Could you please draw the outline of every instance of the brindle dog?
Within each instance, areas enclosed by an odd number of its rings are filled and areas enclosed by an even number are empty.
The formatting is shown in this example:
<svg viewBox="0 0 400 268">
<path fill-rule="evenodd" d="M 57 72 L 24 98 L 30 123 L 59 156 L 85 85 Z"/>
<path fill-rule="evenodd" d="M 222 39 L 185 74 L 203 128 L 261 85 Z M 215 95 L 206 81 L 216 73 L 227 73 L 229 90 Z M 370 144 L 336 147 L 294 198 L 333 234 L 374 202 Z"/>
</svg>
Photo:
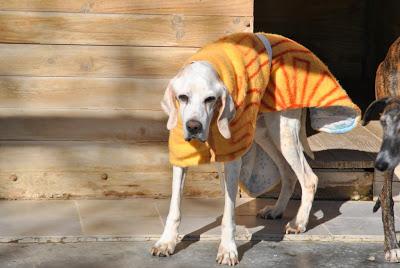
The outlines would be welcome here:
<svg viewBox="0 0 400 268">
<path fill-rule="evenodd" d="M 385 176 L 383 187 L 377 202 L 374 208 L 374 212 L 378 210 L 382 205 L 382 217 L 385 239 L 384 243 L 385 259 L 391 262 L 400 262 L 400 249 L 395 232 L 393 204 L 392 191 L 392 181 L 395 167 L 400 163 L 400 37 L 391 46 L 384 61 L 379 65 L 376 76 L 375 90 L 377 99 L 368 107 L 364 117 L 363 125 L 365 125 L 372 119 L 381 114 L 380 120 L 383 130 L 383 141 L 375 162 L 376 169 L 384 172 Z"/>
</svg>

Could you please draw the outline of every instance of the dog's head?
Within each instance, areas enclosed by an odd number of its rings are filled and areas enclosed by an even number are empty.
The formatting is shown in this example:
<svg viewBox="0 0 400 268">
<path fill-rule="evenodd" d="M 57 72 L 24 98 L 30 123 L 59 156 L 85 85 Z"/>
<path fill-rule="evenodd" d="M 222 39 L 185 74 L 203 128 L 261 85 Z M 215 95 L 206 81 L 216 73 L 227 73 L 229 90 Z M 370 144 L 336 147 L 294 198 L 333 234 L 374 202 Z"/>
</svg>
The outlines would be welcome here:
<svg viewBox="0 0 400 268">
<path fill-rule="evenodd" d="M 400 162 L 400 98 L 389 97 L 377 100 L 370 104 L 365 113 L 363 121 L 363 125 L 366 125 L 371 119 L 379 118 L 383 129 L 383 141 L 375 162 L 375 166 L 378 170 L 382 171 L 394 169 Z"/>
<path fill-rule="evenodd" d="M 229 122 L 234 117 L 235 109 L 233 101 L 229 93 L 217 73 L 209 63 L 202 61 L 198 61 L 187 65 L 172 79 L 168 85 L 161 103 L 162 108 L 169 116 L 167 127 L 170 130 L 176 126 L 178 118 L 178 112 L 182 122 L 184 133 L 184 140 L 189 141 L 192 139 L 197 139 L 203 142 L 207 141 L 211 122 L 215 113 L 217 117 L 217 125 L 220 132 L 224 138 L 229 139 L 231 135 L 229 128 Z"/>
</svg>

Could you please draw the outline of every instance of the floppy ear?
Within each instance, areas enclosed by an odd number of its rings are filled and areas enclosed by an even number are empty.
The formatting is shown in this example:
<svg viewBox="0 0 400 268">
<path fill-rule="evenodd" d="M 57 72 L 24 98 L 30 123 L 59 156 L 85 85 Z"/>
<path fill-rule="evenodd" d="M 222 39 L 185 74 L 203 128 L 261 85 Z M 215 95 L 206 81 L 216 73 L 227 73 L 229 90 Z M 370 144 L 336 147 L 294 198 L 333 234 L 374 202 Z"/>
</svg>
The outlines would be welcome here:
<svg viewBox="0 0 400 268">
<path fill-rule="evenodd" d="M 363 121 L 362 124 L 364 126 L 368 124 L 372 119 L 378 119 L 380 115 L 383 111 L 385 107 L 389 104 L 392 99 L 393 98 L 387 97 L 385 98 L 383 98 L 376 100 L 369 105 L 364 115 Z"/>
<path fill-rule="evenodd" d="M 173 85 L 174 79 L 171 79 L 165 91 L 164 96 L 161 102 L 161 106 L 162 108 L 169 116 L 167 124 L 167 129 L 170 130 L 172 129 L 176 126 L 177 122 L 177 114 L 178 112 L 175 103 L 175 96 L 173 90 Z"/>
<path fill-rule="evenodd" d="M 222 103 L 217 120 L 217 123 L 218 129 L 222 136 L 226 139 L 232 138 L 231 137 L 231 133 L 229 127 L 229 123 L 233 118 L 235 114 L 235 108 L 233 100 L 229 93 L 225 87 L 223 87 L 223 92 L 221 96 L 221 103 Z"/>
</svg>

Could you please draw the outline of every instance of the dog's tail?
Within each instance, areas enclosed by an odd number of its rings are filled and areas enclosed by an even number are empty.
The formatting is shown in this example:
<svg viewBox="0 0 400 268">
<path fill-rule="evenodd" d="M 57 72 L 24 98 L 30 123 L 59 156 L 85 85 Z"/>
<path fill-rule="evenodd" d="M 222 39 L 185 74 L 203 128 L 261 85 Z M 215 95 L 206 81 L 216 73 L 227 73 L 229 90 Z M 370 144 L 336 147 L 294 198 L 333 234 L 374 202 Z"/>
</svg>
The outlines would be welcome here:
<svg viewBox="0 0 400 268">
<path fill-rule="evenodd" d="M 381 206 L 381 202 L 379 196 L 373 208 L 373 209 L 374 214 L 377 210 L 378 211 Z"/>
<path fill-rule="evenodd" d="M 303 151 L 312 159 L 314 159 L 314 154 L 311 149 L 307 139 L 306 127 L 307 113 L 307 109 L 302 109 L 301 120 L 301 124 L 300 131 L 299 136 L 300 134 L 300 141 L 303 147 Z"/>
</svg>

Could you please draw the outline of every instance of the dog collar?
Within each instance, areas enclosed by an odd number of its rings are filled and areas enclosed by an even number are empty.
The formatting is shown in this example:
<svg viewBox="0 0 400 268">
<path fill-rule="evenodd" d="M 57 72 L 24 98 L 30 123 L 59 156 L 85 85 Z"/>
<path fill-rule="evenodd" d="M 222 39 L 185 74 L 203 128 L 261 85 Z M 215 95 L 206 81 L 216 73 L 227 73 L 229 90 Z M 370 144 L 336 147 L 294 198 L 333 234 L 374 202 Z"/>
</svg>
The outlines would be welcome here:
<svg viewBox="0 0 400 268">
<path fill-rule="evenodd" d="M 266 49 L 268 53 L 269 61 L 269 65 L 271 69 L 272 59 L 272 48 L 270 43 L 268 39 L 265 35 L 260 33 L 259 33 L 254 34 L 258 37 L 263 44 Z"/>
</svg>

